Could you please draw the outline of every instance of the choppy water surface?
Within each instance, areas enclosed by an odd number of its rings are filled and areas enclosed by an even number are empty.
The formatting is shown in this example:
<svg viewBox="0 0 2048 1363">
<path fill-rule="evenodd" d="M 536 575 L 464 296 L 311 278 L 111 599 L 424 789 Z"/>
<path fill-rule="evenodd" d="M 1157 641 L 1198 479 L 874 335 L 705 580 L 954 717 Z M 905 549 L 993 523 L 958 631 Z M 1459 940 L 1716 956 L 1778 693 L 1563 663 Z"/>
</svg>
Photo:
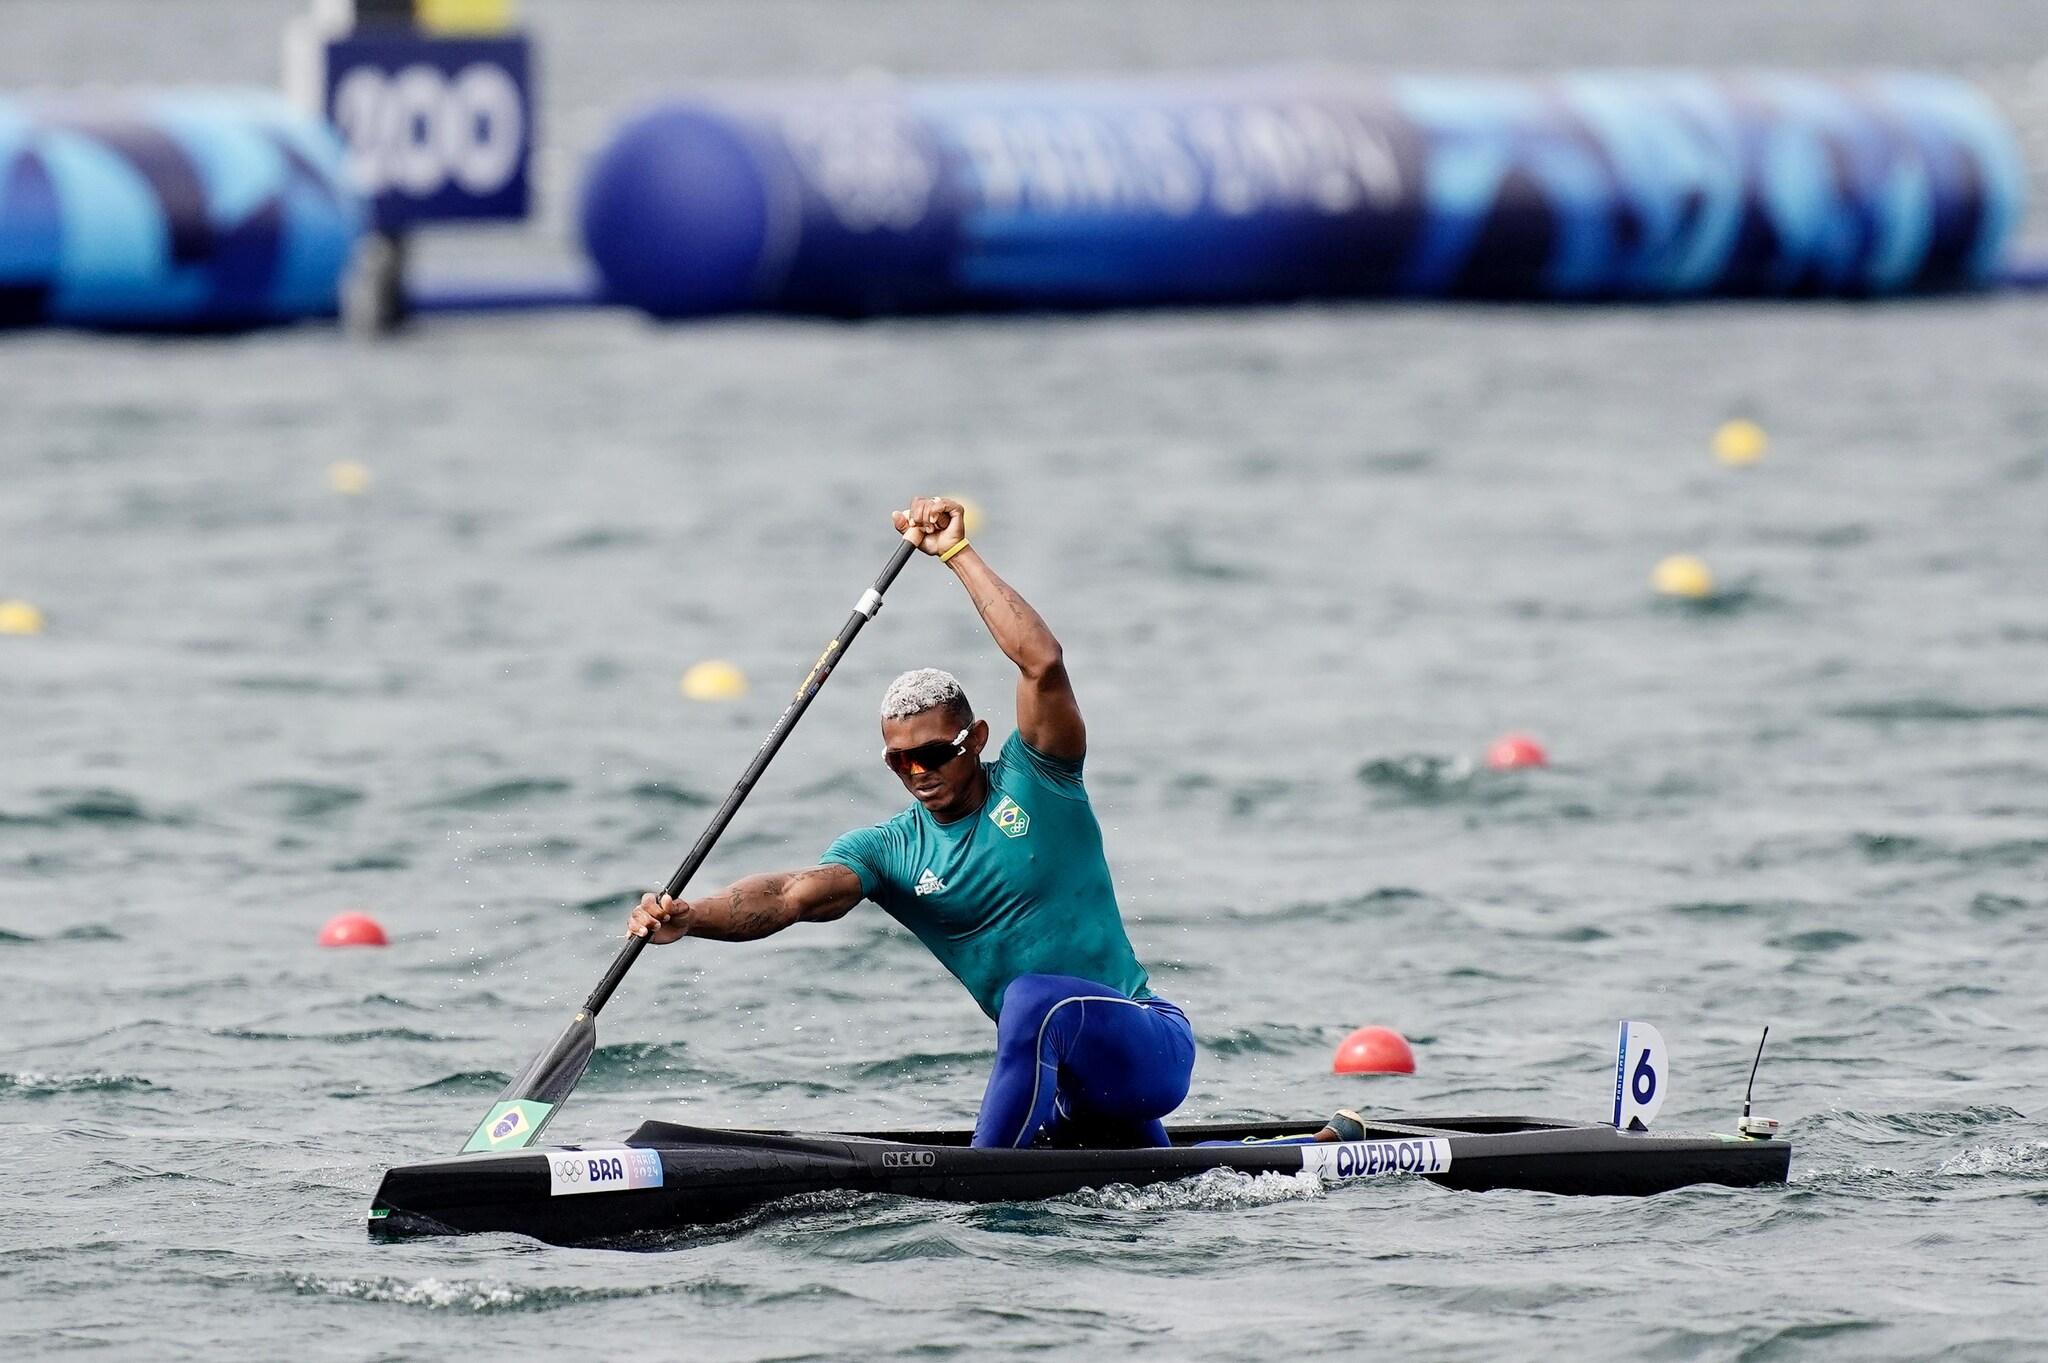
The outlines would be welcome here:
<svg viewBox="0 0 2048 1363">
<path fill-rule="evenodd" d="M 40 604 L 47 633 L 0 640 L 1 1339 L 10 1355 L 398 1358 L 505 1350 L 762 1358 L 1505 1356 L 1708 1358 L 2031 1357 L 2048 1327 L 2042 1287 L 2048 776 L 2048 407 L 2039 303 L 1959 301 L 1902 306 L 1575 310 L 1354 308 L 859 326 L 745 323 L 659 330 L 619 316 L 437 324 L 382 350 L 307 331 L 203 343 L 33 336 L 0 340 L 0 593 Z M 976 540 L 1060 630 L 1092 724 L 1092 781 L 1138 947 L 1205 1043 L 1188 1116 L 1320 1114 L 1337 1105 L 1600 1114 L 1615 1017 L 1658 1021 L 1679 1069 L 1665 1125 L 1729 1128 L 1758 1025 L 1774 1025 L 1758 1091 L 1800 1143 L 1790 1187 L 1626 1202 L 1213 1176 L 1170 1188 L 985 1209 L 827 1198 L 645 1255 L 559 1250 L 505 1237 L 371 1246 L 360 1219 L 382 1168 L 450 1150 L 604 968 L 626 900 L 669 872 L 889 545 L 882 515 L 912 491 L 962 490 L 989 515 Z M 650 1114 L 733 1124 L 965 1123 L 992 1051 L 988 1026 L 911 939 L 872 909 L 756 947 L 680 946 L 646 957 L 603 1018 L 603 1047 L 556 1134 L 611 1140 Z M 942 663 L 999 709 L 1007 672 L 946 575 L 914 564 L 723 843 L 706 879 L 811 859 L 837 831 L 897 807 L 870 718 L 878 688 L 901 666 Z M 1399 1026 L 1418 1043 L 1416 1077 L 1352 1082 L 1326 1073 L 1337 1039 L 1364 1021 Z M 1651 563 L 1680 549 L 1705 555 L 1724 583 L 1710 603 L 1661 605 L 1645 586 Z M 715 654 L 748 670 L 754 692 L 723 708 L 678 699 L 679 670 Z M 345 907 L 374 911 L 395 936 L 386 951 L 321 952 L 316 927 Z M 1512 726 L 1544 737 L 1556 765 L 1530 774 L 1474 769 L 1486 740 Z M 1716 466 L 1707 436 L 1738 413 L 1772 432 L 1757 468 Z M 365 496 L 331 493 L 328 464 L 368 464 Z M 790 67 L 820 66 L 823 37 L 802 29 Z"/>
</svg>

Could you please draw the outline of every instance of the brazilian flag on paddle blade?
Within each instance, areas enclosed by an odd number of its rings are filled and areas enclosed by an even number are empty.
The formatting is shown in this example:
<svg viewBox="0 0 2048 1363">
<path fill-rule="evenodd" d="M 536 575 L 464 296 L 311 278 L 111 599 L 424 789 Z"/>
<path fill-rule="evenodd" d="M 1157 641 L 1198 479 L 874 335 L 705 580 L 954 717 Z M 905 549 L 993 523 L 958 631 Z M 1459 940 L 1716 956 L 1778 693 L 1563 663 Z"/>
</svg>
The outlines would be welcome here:
<svg viewBox="0 0 2048 1363">
<path fill-rule="evenodd" d="M 533 1145 L 556 1109 L 567 1099 L 587 1067 L 595 1048 L 595 1020 L 580 1011 L 550 1047 L 538 1055 L 512 1080 L 464 1146 L 462 1153 L 512 1151 Z"/>
<path fill-rule="evenodd" d="M 464 1152 L 520 1149 L 532 1141 L 553 1111 L 552 1105 L 523 1100 L 512 1100 L 497 1103 L 463 1148 Z"/>
</svg>

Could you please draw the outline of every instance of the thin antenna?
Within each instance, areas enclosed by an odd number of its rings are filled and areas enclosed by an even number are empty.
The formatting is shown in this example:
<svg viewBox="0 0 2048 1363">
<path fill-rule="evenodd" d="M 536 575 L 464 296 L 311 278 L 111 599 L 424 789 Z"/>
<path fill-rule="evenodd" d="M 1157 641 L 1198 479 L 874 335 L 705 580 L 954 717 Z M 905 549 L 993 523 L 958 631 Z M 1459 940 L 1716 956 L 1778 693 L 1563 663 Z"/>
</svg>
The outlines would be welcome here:
<svg viewBox="0 0 2048 1363">
<path fill-rule="evenodd" d="M 1751 1114 L 1751 1101 L 1754 1083 L 1769 1030 L 1768 1024 L 1763 1030 L 1745 1093 L 1742 1116 L 1746 1122 Z"/>
</svg>

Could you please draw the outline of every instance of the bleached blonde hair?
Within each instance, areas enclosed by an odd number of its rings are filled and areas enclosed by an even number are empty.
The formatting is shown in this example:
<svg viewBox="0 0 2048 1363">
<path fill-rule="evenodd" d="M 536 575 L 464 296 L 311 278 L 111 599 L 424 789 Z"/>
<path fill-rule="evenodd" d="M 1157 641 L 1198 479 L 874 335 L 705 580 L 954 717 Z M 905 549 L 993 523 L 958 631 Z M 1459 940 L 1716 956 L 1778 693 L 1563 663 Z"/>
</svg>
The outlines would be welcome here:
<svg viewBox="0 0 2048 1363">
<path fill-rule="evenodd" d="M 885 720 L 909 718 L 936 708 L 947 708 L 964 724 L 972 721 L 973 713 L 960 682 L 951 673 L 935 668 L 920 668 L 901 673 L 886 689 L 880 705 L 880 717 Z"/>
</svg>

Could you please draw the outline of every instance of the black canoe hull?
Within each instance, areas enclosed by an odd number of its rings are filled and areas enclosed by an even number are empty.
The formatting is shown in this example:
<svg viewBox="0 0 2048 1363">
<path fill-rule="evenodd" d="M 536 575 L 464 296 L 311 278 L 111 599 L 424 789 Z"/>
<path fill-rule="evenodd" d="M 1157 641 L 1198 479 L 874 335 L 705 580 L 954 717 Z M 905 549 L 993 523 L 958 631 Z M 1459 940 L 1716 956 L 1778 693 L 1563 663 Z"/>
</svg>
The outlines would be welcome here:
<svg viewBox="0 0 2048 1363">
<path fill-rule="evenodd" d="M 508 1231 L 563 1245 L 618 1243 L 734 1220 L 768 1203 L 801 1194 L 840 1191 L 979 1203 L 1038 1200 L 1100 1187 L 1171 1182 L 1217 1168 L 1294 1175 L 1311 1166 L 1330 1179 L 1408 1175 L 1464 1191 L 1511 1189 L 1574 1195 L 1645 1196 L 1699 1183 L 1742 1187 L 1785 1182 L 1792 1154 L 1789 1142 L 1626 1134 L 1607 1126 L 1514 1117 L 1397 1117 L 1371 1120 L 1366 1141 L 1342 1146 L 1196 1145 L 1298 1133 L 1321 1123 L 1192 1125 L 1173 1130 L 1174 1147 L 1123 1150 L 973 1150 L 965 1132 L 794 1133 L 714 1130 L 649 1121 L 619 1146 L 549 1147 L 504 1154 L 468 1154 L 392 1169 L 383 1178 L 370 1211 L 370 1230 L 381 1237 Z"/>
</svg>

